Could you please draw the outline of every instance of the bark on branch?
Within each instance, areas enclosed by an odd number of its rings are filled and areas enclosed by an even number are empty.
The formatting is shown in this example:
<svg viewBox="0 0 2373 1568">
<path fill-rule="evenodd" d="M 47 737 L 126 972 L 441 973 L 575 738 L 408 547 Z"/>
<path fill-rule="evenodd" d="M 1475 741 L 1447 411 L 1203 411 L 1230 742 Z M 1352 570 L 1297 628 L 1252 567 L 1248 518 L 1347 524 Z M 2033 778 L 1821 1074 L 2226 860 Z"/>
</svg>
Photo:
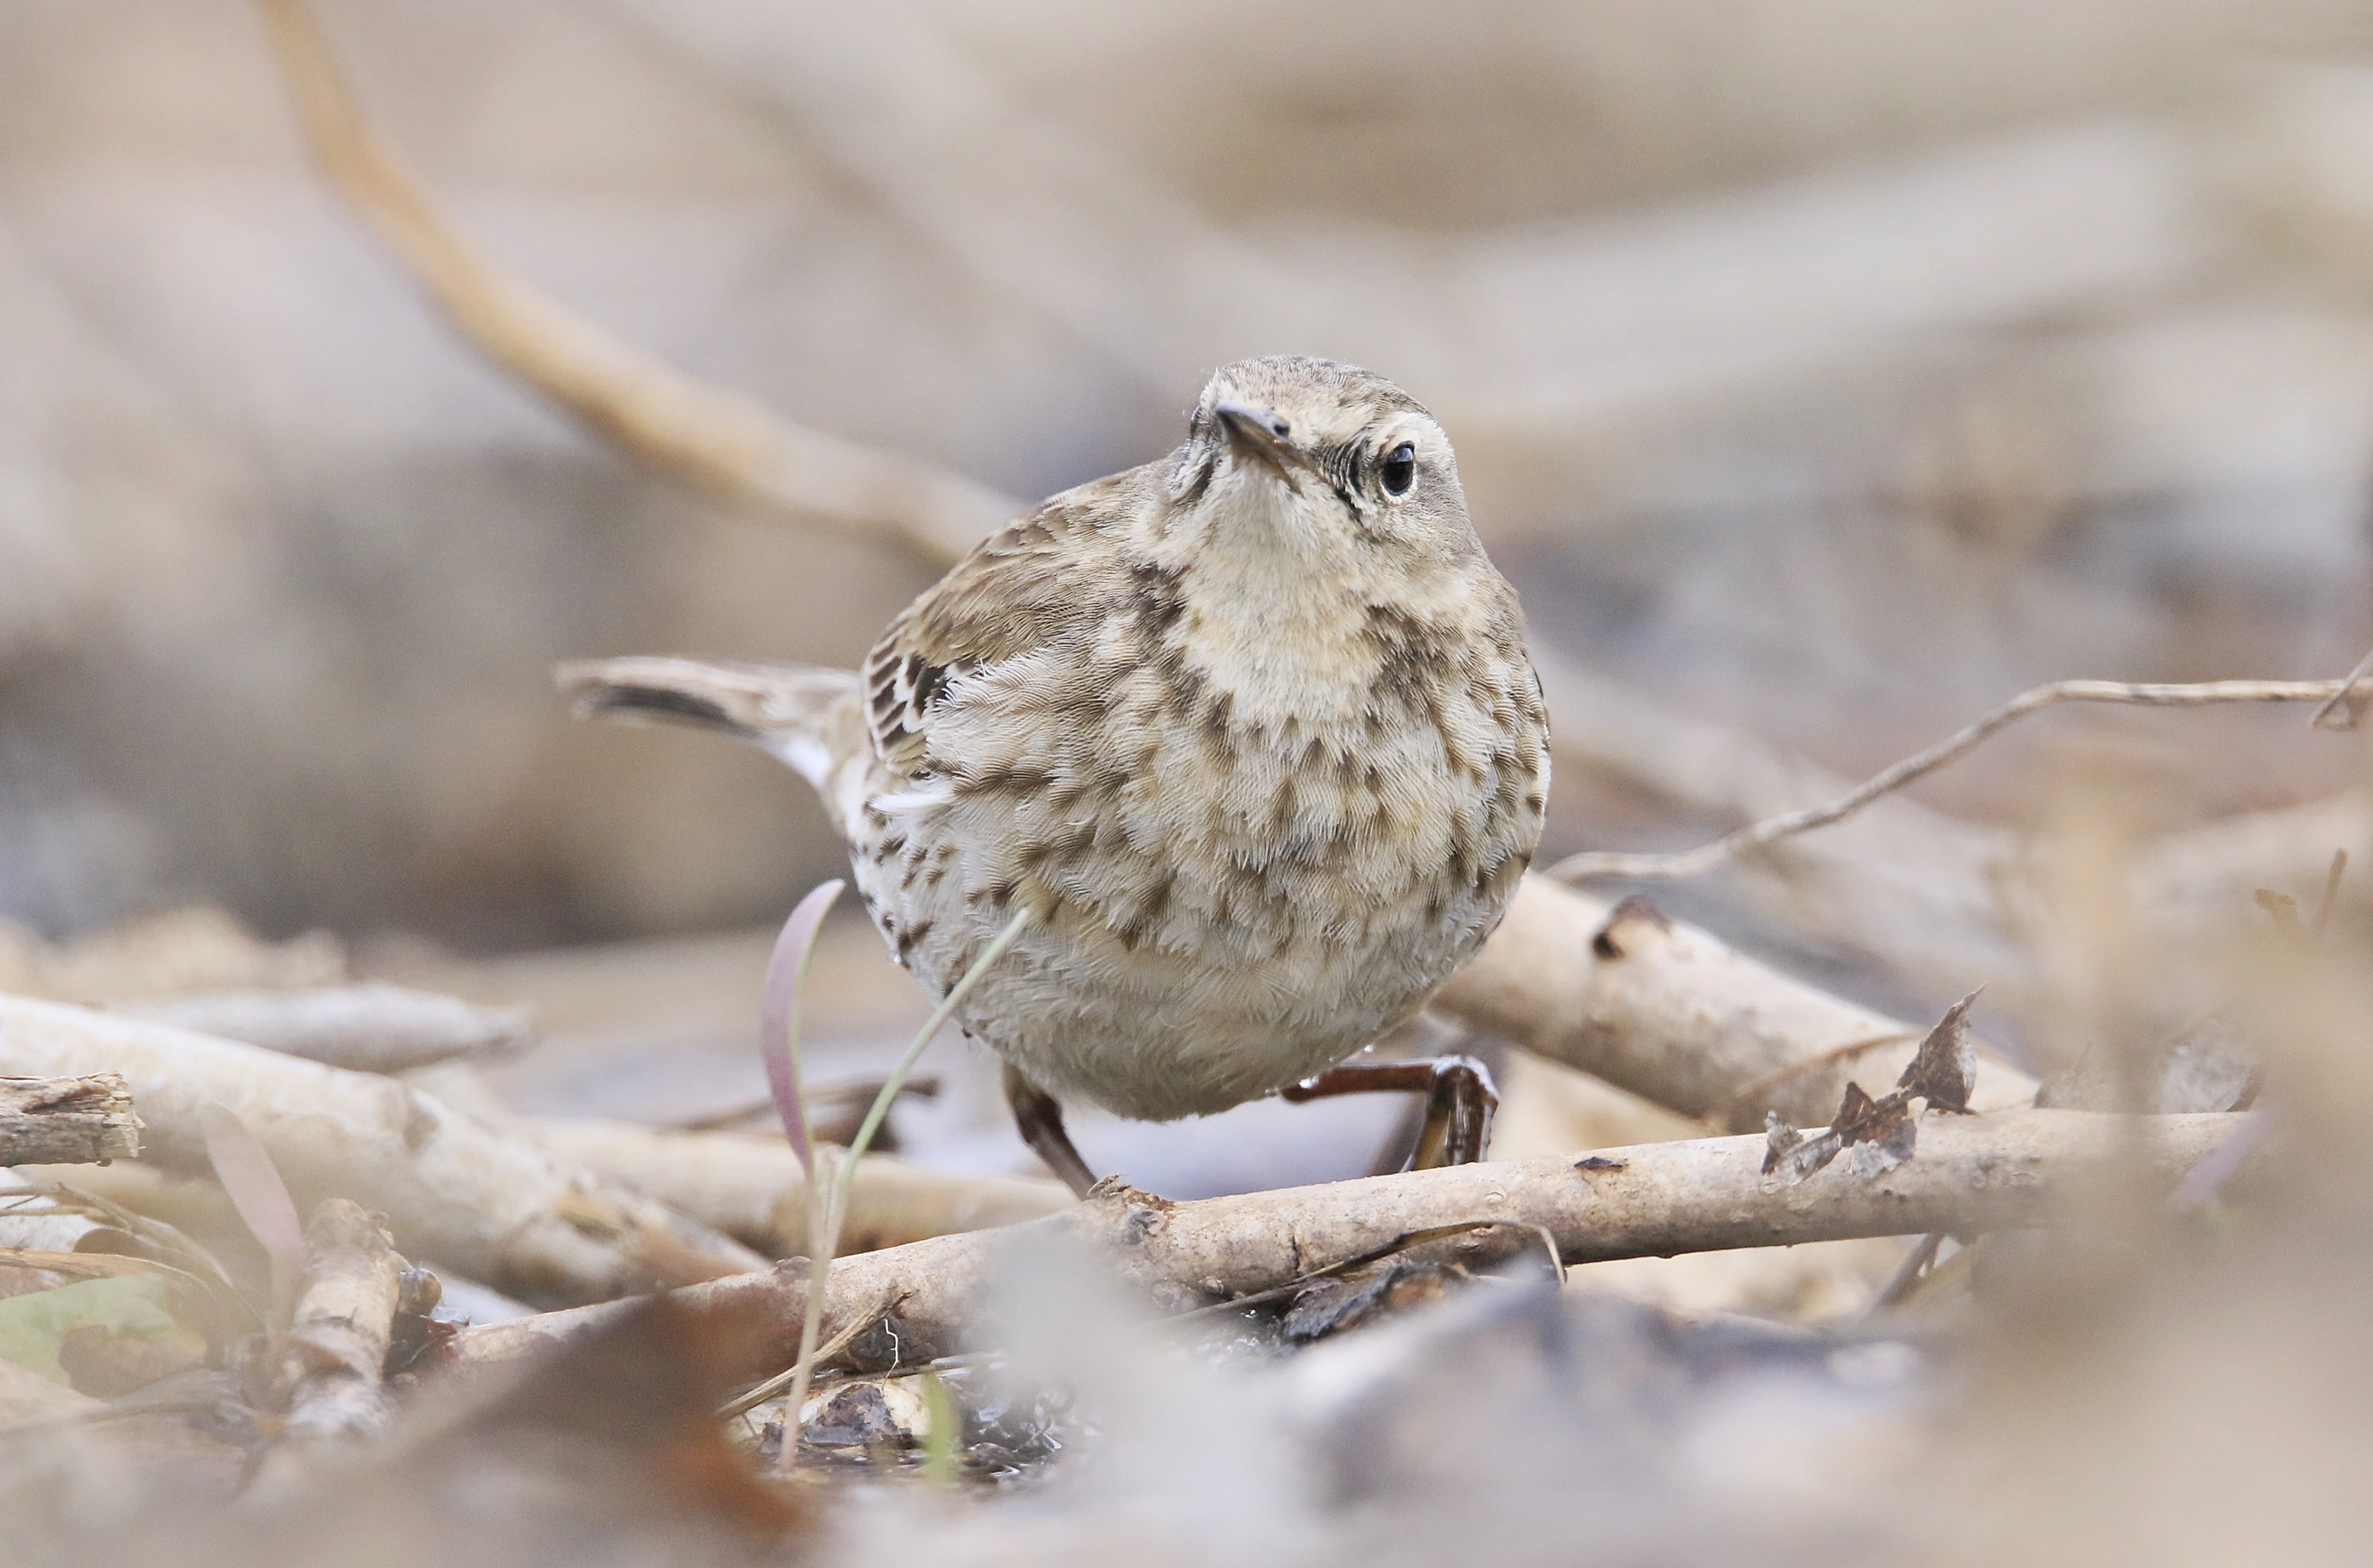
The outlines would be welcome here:
<svg viewBox="0 0 2373 1568">
<path fill-rule="evenodd" d="M 999 1259 L 1017 1238 L 1067 1239 L 1100 1246 L 1159 1302 L 1175 1306 L 1271 1289 L 1420 1232 L 1485 1223 L 1466 1245 L 1478 1256 L 1510 1255 L 1550 1236 L 1567 1262 L 1942 1231 L 1962 1235 L 2042 1223 L 2107 1169 L 2130 1161 L 2168 1189 L 2234 1132 L 2243 1117 L 2223 1113 L 2132 1119 L 2083 1112 L 2020 1110 L 1993 1116 L 1923 1117 L 1913 1156 L 1894 1168 L 1865 1176 L 1843 1159 L 1797 1179 L 1763 1174 L 1767 1139 L 1740 1136 L 1644 1145 L 1590 1155 L 1479 1164 L 1175 1204 L 1127 1188 L 1102 1188 L 1074 1211 L 1015 1228 L 935 1239 L 848 1258 L 833 1270 L 824 1316 L 825 1341 L 867 1318 L 895 1312 L 906 1362 L 974 1348 Z M 796 1352 L 804 1307 L 804 1269 L 796 1265 L 694 1287 L 676 1298 L 693 1308 L 763 1315 L 773 1328 L 753 1350 L 752 1375 L 788 1364 Z M 463 1329 L 442 1352 L 439 1365 L 458 1369 L 497 1364 L 569 1340 L 604 1320 L 613 1308 L 595 1307 Z"/>
<path fill-rule="evenodd" d="M 134 1112 L 130 1089 L 122 1074 L 112 1071 L 96 1071 L 64 1077 L 0 1077 L 0 1165 L 97 1164 L 137 1157 L 143 1123 Z"/>
</svg>

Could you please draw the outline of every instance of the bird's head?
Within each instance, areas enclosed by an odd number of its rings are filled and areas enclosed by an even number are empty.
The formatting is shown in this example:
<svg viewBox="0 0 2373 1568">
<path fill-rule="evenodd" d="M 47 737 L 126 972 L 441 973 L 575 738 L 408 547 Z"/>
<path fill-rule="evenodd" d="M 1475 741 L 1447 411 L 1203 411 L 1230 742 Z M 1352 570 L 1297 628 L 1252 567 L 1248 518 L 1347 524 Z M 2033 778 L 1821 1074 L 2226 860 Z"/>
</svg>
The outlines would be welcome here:
<svg viewBox="0 0 2373 1568">
<path fill-rule="evenodd" d="M 1275 357 L 1237 361 L 1214 373 L 1198 401 L 1171 476 L 1171 529 L 1209 538 L 1298 554 L 1342 551 L 1414 552 L 1420 556 L 1464 556 L 1477 550 L 1450 441 L 1431 413 L 1397 385 L 1365 369 L 1309 357 Z"/>
</svg>

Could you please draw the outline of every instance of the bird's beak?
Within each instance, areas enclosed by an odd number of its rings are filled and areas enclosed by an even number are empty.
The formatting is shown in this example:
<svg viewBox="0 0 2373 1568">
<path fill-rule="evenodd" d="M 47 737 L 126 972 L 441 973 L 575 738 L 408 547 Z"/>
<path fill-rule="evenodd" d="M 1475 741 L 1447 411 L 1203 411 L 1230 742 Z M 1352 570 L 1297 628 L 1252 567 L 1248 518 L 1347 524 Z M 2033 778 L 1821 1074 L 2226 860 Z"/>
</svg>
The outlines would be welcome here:
<svg viewBox="0 0 2373 1568">
<path fill-rule="evenodd" d="M 1258 461 L 1284 478 L 1287 462 L 1303 465 L 1302 452 L 1291 440 L 1292 427 L 1288 420 L 1272 410 L 1233 400 L 1222 400 L 1212 405 L 1235 455 Z"/>
</svg>

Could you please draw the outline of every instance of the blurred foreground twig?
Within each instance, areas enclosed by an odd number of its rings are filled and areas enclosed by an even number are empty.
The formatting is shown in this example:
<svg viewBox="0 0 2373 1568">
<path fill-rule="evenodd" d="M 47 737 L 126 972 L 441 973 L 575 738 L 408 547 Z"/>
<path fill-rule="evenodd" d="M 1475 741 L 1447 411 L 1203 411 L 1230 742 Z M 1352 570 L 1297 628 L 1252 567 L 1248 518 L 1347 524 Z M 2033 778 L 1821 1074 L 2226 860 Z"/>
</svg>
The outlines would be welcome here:
<svg viewBox="0 0 2373 1568">
<path fill-rule="evenodd" d="M 309 1258 L 289 1331 L 275 1347 L 275 1370 L 286 1402 L 285 1429 L 290 1437 L 313 1441 L 373 1435 L 384 1423 L 388 1410 L 380 1382 L 399 1300 L 403 1260 L 377 1220 L 347 1199 L 331 1199 L 319 1205 L 305 1230 Z"/>
</svg>

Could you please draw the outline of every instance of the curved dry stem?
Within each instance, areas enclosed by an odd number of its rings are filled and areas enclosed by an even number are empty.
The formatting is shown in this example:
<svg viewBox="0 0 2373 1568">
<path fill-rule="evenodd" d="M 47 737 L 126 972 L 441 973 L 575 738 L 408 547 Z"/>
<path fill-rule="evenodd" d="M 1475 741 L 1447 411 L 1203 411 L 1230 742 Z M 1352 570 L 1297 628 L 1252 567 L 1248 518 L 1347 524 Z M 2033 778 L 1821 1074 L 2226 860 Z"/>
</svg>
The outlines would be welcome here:
<svg viewBox="0 0 2373 1568">
<path fill-rule="evenodd" d="M 787 919 L 771 954 L 765 978 L 762 1006 L 761 1052 L 770 1093 L 788 1140 L 812 1185 L 813 1123 L 805 1096 L 801 1058 L 799 1009 L 800 994 L 822 920 L 846 884 L 836 877 L 817 886 L 802 898 Z"/>
<path fill-rule="evenodd" d="M 1824 805 L 1775 814 L 1690 850 L 1675 853 L 1581 852 L 1561 860 L 1546 873 L 1566 883 L 1609 879 L 1675 880 L 1699 875 L 1783 839 L 1836 823 L 1880 799 L 1964 756 L 2000 730 L 2032 712 L 2074 702 L 2177 708 L 2262 702 L 2320 702 L 2328 708 L 2353 695 L 2367 677 L 2368 665 L 2340 681 L 2297 682 L 2239 680 L 2193 684 L 2134 684 L 2091 680 L 2063 681 L 2032 688 L 1929 748 L 1896 763 L 1841 797 Z"/>
<path fill-rule="evenodd" d="M 866 1153 L 916 1061 L 970 990 L 1023 930 L 1031 917 L 1027 908 L 1018 911 L 957 981 L 923 1025 L 884 1082 L 840 1163 L 817 1223 L 812 1259 L 812 1287 L 808 1293 L 798 1356 L 792 1369 L 780 1463 L 787 1471 L 796 1464 L 800 1413 L 804 1405 L 817 1352 L 825 1293 L 858 1160 Z M 824 1190 L 822 1172 L 811 1164 L 811 1196 Z"/>
</svg>

